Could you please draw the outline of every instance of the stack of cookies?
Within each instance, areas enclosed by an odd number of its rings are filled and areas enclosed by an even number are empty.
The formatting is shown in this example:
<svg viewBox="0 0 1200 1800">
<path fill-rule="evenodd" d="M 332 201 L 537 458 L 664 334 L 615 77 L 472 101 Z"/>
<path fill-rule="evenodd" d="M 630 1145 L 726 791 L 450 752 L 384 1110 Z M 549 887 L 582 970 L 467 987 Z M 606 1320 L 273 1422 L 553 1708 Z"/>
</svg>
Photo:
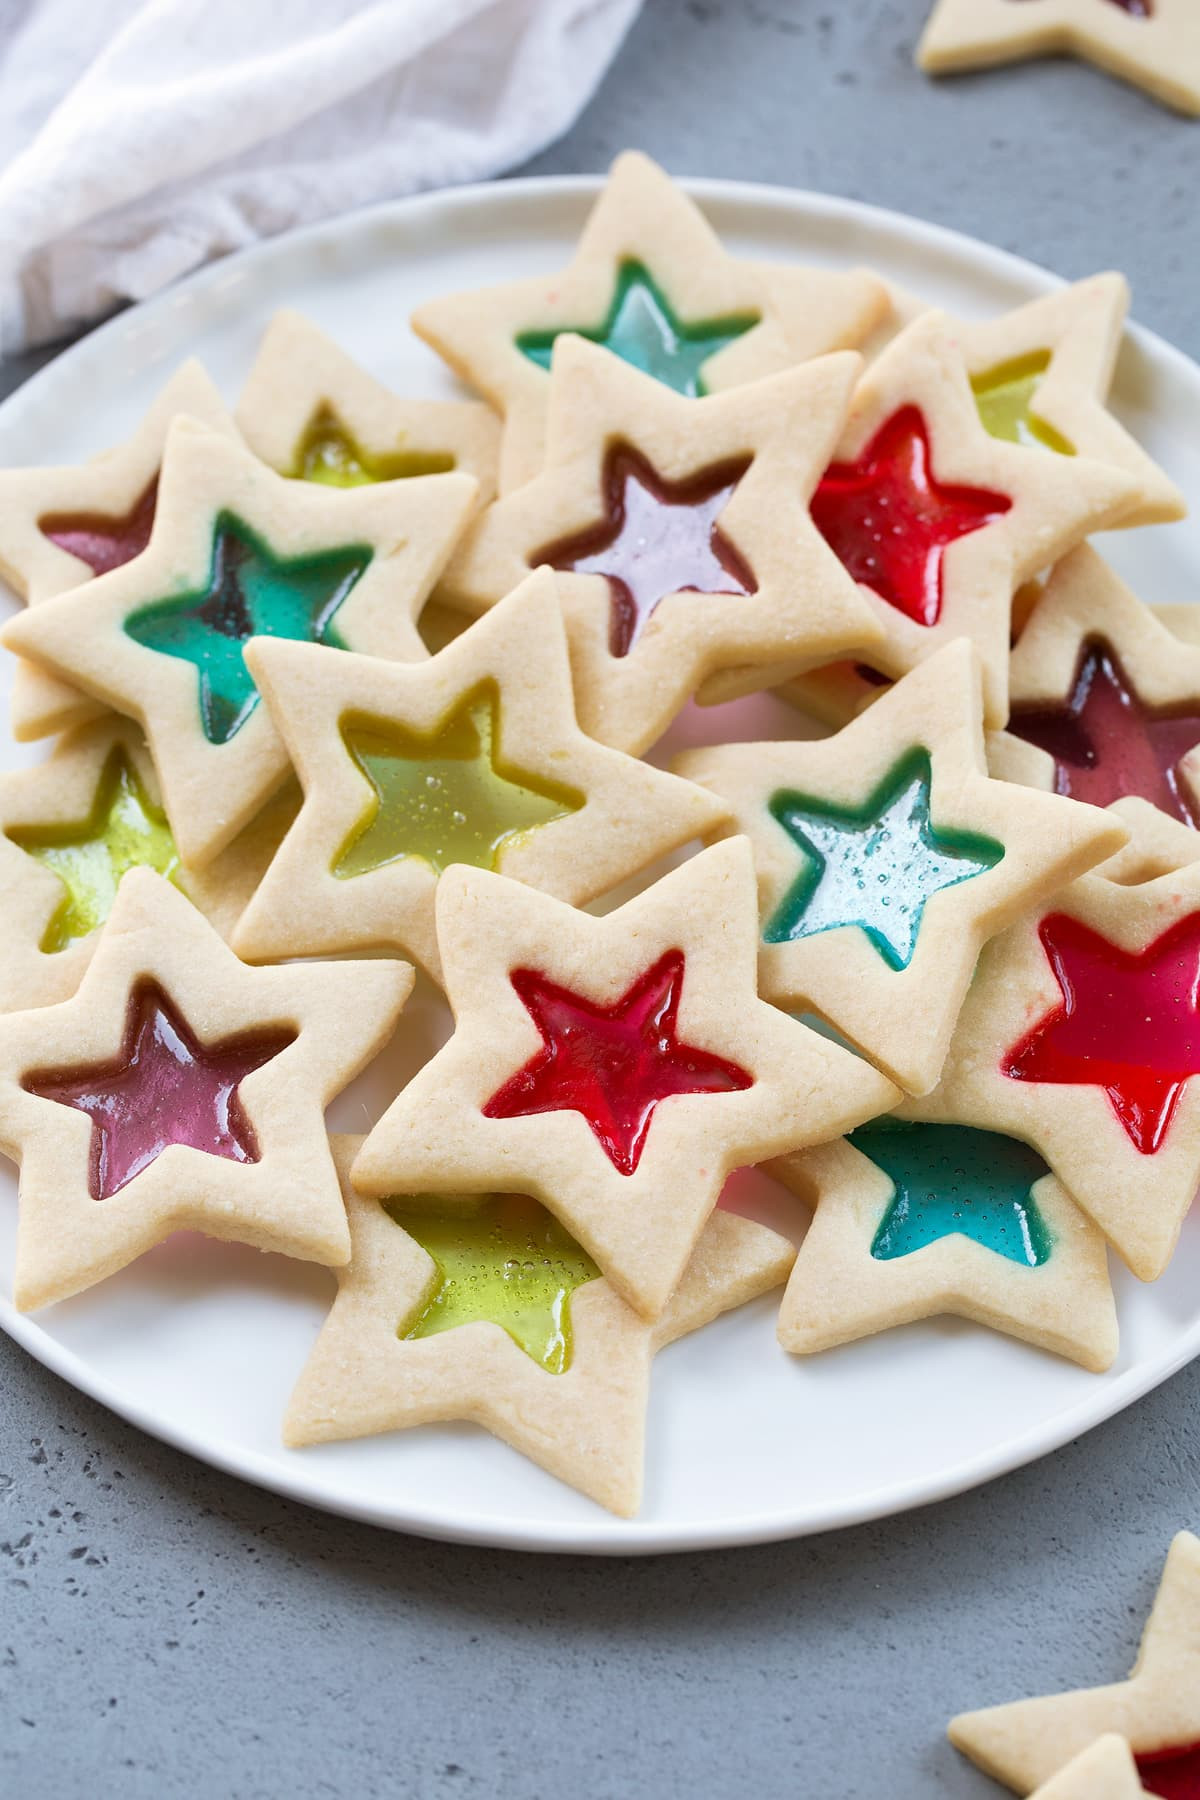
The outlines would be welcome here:
<svg viewBox="0 0 1200 1800">
<path fill-rule="evenodd" d="M 1105 408 L 1128 296 L 1120 276 L 1098 275 L 983 325 L 957 323 L 868 274 L 736 260 L 662 171 L 636 153 L 619 158 L 566 270 L 426 303 L 413 325 L 482 399 L 400 400 L 297 314 L 275 317 L 232 416 L 198 364 L 179 369 L 131 439 L 83 466 L 0 473 L 0 566 L 28 607 L 8 624 L 16 737 L 57 739 L 48 761 L 0 780 L 0 851 L 9 926 L 0 953 L 0 1140 L 21 1165 L 16 1304 L 37 1309 L 95 1284 L 171 1233 L 189 1229 L 330 1266 L 338 1292 L 282 1422 L 291 1446 L 469 1418 L 619 1514 L 638 1507 L 650 1362 L 658 1346 L 783 1283 L 779 1353 L 807 1354 L 911 1320 L 953 1311 L 1101 1371 L 1118 1352 L 1108 1249 L 1148 1281 L 1167 1266 L 1200 1169 L 1200 631 L 1145 607 L 1086 540 L 1183 514 L 1181 495 Z M 325 1108 L 403 1024 L 416 964 L 445 992 L 454 1032 L 361 1139 L 328 1137 Z M 692 702 L 715 707 L 771 688 L 793 703 L 780 737 L 664 753 L 663 736 Z M 764 1163 L 814 1214 L 801 1247 L 718 1204 L 731 1171 Z M 711 740 L 745 712 L 690 713 Z"/>
</svg>

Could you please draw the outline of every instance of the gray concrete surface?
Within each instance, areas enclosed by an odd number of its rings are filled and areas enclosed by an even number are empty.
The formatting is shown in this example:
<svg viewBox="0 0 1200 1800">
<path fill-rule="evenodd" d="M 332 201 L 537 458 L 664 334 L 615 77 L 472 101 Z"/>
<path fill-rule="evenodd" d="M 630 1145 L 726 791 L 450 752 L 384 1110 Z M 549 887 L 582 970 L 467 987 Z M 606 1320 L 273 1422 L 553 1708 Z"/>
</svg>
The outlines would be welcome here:
<svg viewBox="0 0 1200 1800">
<path fill-rule="evenodd" d="M 419 1543 L 310 1513 L 219 1476 L 125 1427 L 0 1339 L 0 1791 L 20 1797 L 223 1797 L 501 1796 L 505 1800 L 758 1796 L 767 1800 L 915 1800 L 996 1793 L 943 1744 L 944 1721 L 959 1707 L 1121 1675 L 1128 1665 L 1171 1533 L 1200 1523 L 1200 1367 L 1052 1459 L 949 1505 L 799 1545 L 650 1561 L 553 1560 Z M 932 88 L 912 71 L 908 55 L 928 0 L 651 0 L 602 90 L 572 134 L 533 166 L 540 171 L 598 170 L 624 144 L 639 143 L 678 172 L 764 179 L 848 194 L 947 222 L 1077 276 L 1115 262 L 1133 276 L 1141 319 L 1200 356 L 1195 199 L 1200 133 L 1081 65 L 1045 63 Z"/>
</svg>

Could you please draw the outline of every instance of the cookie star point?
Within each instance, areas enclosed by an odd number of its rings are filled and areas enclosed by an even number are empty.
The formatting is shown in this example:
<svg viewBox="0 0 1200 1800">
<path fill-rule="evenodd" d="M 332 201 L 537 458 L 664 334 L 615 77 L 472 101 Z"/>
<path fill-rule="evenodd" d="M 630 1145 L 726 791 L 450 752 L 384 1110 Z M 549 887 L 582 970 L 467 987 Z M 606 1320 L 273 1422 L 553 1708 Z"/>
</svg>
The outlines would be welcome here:
<svg viewBox="0 0 1200 1800">
<path fill-rule="evenodd" d="M 956 1717 L 949 1727 L 950 1741 L 988 1774 L 1024 1795 L 1055 1777 L 1064 1766 L 1106 1734 L 1117 1733 L 1129 1743 L 1143 1785 L 1151 1794 L 1185 1793 L 1200 1770 L 1200 1539 L 1184 1531 L 1173 1540 L 1132 1675 L 1123 1683 L 997 1706 Z"/>
</svg>

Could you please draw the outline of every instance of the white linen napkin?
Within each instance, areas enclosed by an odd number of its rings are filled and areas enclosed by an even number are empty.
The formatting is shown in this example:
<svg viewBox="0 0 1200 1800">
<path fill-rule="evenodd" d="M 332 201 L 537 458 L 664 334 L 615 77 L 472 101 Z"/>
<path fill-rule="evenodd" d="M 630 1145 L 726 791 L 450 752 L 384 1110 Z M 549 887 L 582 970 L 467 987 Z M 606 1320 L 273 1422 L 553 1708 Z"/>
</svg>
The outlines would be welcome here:
<svg viewBox="0 0 1200 1800">
<path fill-rule="evenodd" d="M 528 157 L 567 129 L 593 92 L 640 5 L 640 0 L 35 0 L 0 62 L 0 355 L 51 339 L 129 299 L 142 299 L 202 262 L 285 229 L 385 197 L 490 176 Z"/>
</svg>

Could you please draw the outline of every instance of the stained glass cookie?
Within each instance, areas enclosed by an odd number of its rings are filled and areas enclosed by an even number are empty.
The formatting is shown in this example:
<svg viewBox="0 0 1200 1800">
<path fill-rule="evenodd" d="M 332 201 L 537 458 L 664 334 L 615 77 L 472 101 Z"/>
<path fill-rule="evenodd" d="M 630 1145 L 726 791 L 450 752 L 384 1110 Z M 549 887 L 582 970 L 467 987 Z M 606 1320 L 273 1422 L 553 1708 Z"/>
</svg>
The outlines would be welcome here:
<svg viewBox="0 0 1200 1800">
<path fill-rule="evenodd" d="M 504 492 L 532 478 L 542 468 L 549 369 L 555 344 L 564 333 L 585 336 L 679 394 L 691 397 L 723 391 L 828 351 L 854 347 L 888 310 L 884 283 L 864 271 L 838 271 L 750 263 L 729 256 L 695 204 L 647 156 L 627 151 L 617 159 L 566 270 L 429 301 L 415 310 L 412 327 L 504 415 L 499 485 Z"/>
<path fill-rule="evenodd" d="M 0 952 L 0 1010 L 9 1011 L 50 1003 L 74 993 L 114 902 L 121 878 L 131 867 L 149 867 L 177 884 L 227 939 L 255 890 L 294 815 L 298 798 L 289 784 L 233 843 L 203 871 L 183 869 L 142 733 L 133 722 L 111 714 L 64 735 L 46 763 L 0 775 L 0 879 L 5 897 L 6 934 Z"/>
<path fill-rule="evenodd" d="M 774 1162 L 770 1169 L 814 1210 L 780 1309 L 779 1340 L 786 1350 L 807 1355 L 919 1320 L 952 1314 L 1008 1334 L 1100 1372 L 1111 1366 L 1118 1349 L 1118 1327 L 1103 1235 L 1083 1214 L 1037 1152 L 1018 1138 L 965 1125 L 937 1103 L 911 1102 L 886 1117 L 867 1122 L 841 1141 Z"/>
<path fill-rule="evenodd" d="M 958 638 L 910 673 L 837 735 L 818 741 L 725 745 L 685 752 L 672 766 L 715 794 L 730 808 L 728 831 L 745 832 L 753 849 L 760 896 L 759 978 L 764 996 L 785 1008 L 816 1010 L 909 1093 L 926 1093 L 937 1081 L 981 947 L 1015 917 L 1122 847 L 1127 831 L 1101 812 L 1039 794 L 1039 805 L 1013 804 L 1013 785 L 988 778 L 984 752 L 979 662 L 969 641 Z"/>
<path fill-rule="evenodd" d="M 1010 667 L 1011 716 L 1006 732 L 989 741 L 989 764 L 997 775 L 1073 796 L 1099 806 L 1113 806 L 1135 833 L 1153 808 L 1174 825 L 1179 857 L 1188 856 L 1200 817 L 1200 648 L 1182 644 L 1113 572 L 1090 546 L 1081 546 L 1056 566 L 1035 604 L 1013 652 Z"/>
<path fill-rule="evenodd" d="M 32 606 L 121 566 L 146 549 L 154 522 L 159 474 L 168 431 L 175 418 L 184 414 L 233 439 L 237 432 L 220 395 L 198 360 L 186 361 L 163 387 L 129 439 L 81 464 L 0 470 L 0 572 L 22 599 Z M 69 729 L 105 712 L 105 704 L 37 664 L 19 660 L 12 676 L 10 727 L 19 742 Z"/>
<path fill-rule="evenodd" d="M 1118 522 L 1122 528 L 1182 518 L 1188 511 L 1181 492 L 1106 407 L 1130 297 L 1128 281 L 1120 273 L 1106 272 L 1069 285 L 986 321 L 955 322 L 955 336 L 964 356 L 981 420 L 990 434 L 1001 440 L 1067 458 L 1079 456 L 1124 469 L 1138 485 L 1138 498 Z M 1043 0 L 1006 0 L 1010 4 L 1040 4 Z"/>
<path fill-rule="evenodd" d="M 1081 457 L 1033 456 L 1022 446 L 993 437 L 983 426 L 952 323 L 941 313 L 921 314 L 867 367 L 853 401 L 849 425 L 812 498 L 812 517 L 870 602 L 886 634 L 883 646 L 862 659 L 872 671 L 894 679 L 958 636 L 970 637 L 982 659 L 986 722 L 996 728 L 1006 721 L 1009 644 L 1013 595 L 1030 579 L 1094 531 L 1116 524 L 1138 499 L 1137 483 L 1125 471 Z M 784 680 L 788 671 L 778 668 L 763 678 Z"/>
<path fill-rule="evenodd" d="M 1148 91 L 1166 105 L 1191 116 L 1200 115 L 1200 17 L 1191 0 L 937 0 L 916 54 L 920 66 L 932 74 L 949 73 L 1045 55 L 1072 53 Z"/>
<path fill-rule="evenodd" d="M 898 1101 L 897 1089 L 868 1065 L 757 998 L 755 888 L 748 845 L 734 839 L 703 852 L 606 917 L 589 916 L 503 876 L 456 865 L 443 876 L 437 895 L 437 931 L 445 986 L 457 1026 L 451 1040 L 406 1087 L 368 1136 L 353 1166 L 354 1185 L 377 1198 L 404 1191 L 469 1196 L 504 1186 L 548 1203 L 626 1302 L 651 1319 L 667 1304 L 731 1169 L 828 1138 Z"/>
<path fill-rule="evenodd" d="M 454 471 L 470 475 L 478 485 L 477 504 L 486 504 L 495 493 L 500 423 L 491 408 L 478 402 L 402 398 L 360 366 L 318 327 L 298 313 L 284 308 L 271 319 L 237 404 L 236 423 L 250 448 L 280 474 L 341 489 Z"/>
<path fill-rule="evenodd" d="M 1018 1137 L 1035 1148 L 1137 1276 L 1152 1281 L 1167 1267 L 1200 1178 L 1200 1046 L 1200 860 L 1127 886 L 1100 873 L 1084 875 L 986 946 L 958 1021 L 936 1095 L 965 1123 Z"/>
<path fill-rule="evenodd" d="M 1141 1783 L 1148 1793 L 1170 1800 L 1187 1800 L 1200 1783 L 1200 1539 L 1183 1531 L 1173 1541 L 1132 1674 L 1127 1682 L 1003 1705 L 956 1717 L 948 1728 L 951 1741 L 987 1773 L 1019 1794 L 1031 1793 L 1106 1734 L 1119 1734 L 1131 1746 Z M 1091 1800 L 1103 1790 L 1096 1788 L 1085 1797 Z"/>
<path fill-rule="evenodd" d="M 351 1253 L 343 1207 L 324 1126 L 324 1107 L 386 1041 L 412 984 L 408 965 L 380 960 L 252 969 L 241 964 L 188 900 L 163 878 L 144 866 L 127 873 L 76 995 L 55 1005 L 0 1016 L 0 1142 L 21 1166 L 14 1289 L 17 1307 L 28 1311 L 78 1292 L 118 1270 L 175 1231 L 191 1230 L 318 1262 L 343 1264 Z"/>
<path fill-rule="evenodd" d="M 720 1210 L 708 1220 L 673 1297 L 657 1322 L 649 1324 L 619 1298 L 590 1257 L 542 1203 L 517 1191 L 456 1197 L 452 1204 L 433 1196 L 375 1199 L 356 1194 L 347 1177 L 356 1140 L 334 1140 L 334 1153 L 342 1169 L 352 1249 L 350 1262 L 338 1272 L 338 1294 L 290 1401 L 284 1424 L 284 1441 L 295 1447 L 461 1419 L 479 1424 L 557 1477 L 624 1517 L 636 1512 L 641 1498 L 644 1431 L 651 1361 L 656 1349 L 782 1283 L 795 1255 L 790 1243 L 765 1227 Z"/>
<path fill-rule="evenodd" d="M 592 736 L 637 754 L 654 741 L 696 690 L 717 673 L 782 657 L 795 668 L 858 648 L 871 655 L 883 636 L 869 605 L 814 526 L 808 510 L 811 493 L 841 434 L 859 362 L 850 354 L 817 359 L 782 374 L 702 400 L 686 399 L 589 344 L 568 337 L 556 350 L 550 392 L 547 467 L 535 479 L 498 500 L 468 531 L 439 588 L 449 603 L 477 615 L 507 592 L 534 566 L 547 563 L 559 572 L 581 723 Z M 718 697 L 758 686 L 754 672 Z"/>
<path fill-rule="evenodd" d="M 589 739 L 575 722 L 565 636 L 554 576 L 543 569 L 427 663 L 406 665 L 262 639 L 248 650 L 249 664 L 305 789 L 304 807 L 238 926 L 235 948 L 247 958 L 329 953 L 382 944 L 399 947 L 439 976 L 433 902 L 439 878 L 452 862 L 499 871 L 580 906 L 723 819 L 723 803 L 693 785 Z"/>
<path fill-rule="evenodd" d="M 180 854 L 188 864 L 203 865 L 230 843 L 287 777 L 287 754 L 261 702 L 242 649 L 251 636 L 273 635 L 413 661 L 427 655 L 414 621 L 474 502 L 474 482 L 454 473 L 340 493 L 288 480 L 266 467 L 247 448 L 180 418 L 169 432 L 150 544 L 136 559 L 85 586 L 45 602 L 8 623 L 3 642 L 42 661 L 142 724 L 151 747 Z"/>
</svg>

